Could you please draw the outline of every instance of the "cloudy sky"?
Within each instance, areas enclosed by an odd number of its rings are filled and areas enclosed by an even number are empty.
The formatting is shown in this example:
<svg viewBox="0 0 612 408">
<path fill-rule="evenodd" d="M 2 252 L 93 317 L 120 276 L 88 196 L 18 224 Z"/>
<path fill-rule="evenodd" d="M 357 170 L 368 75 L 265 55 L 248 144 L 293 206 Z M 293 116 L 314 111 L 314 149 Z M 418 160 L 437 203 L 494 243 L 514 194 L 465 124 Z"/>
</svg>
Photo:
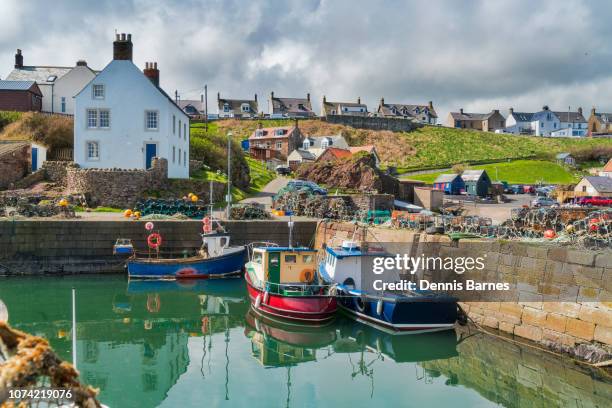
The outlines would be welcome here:
<svg viewBox="0 0 612 408">
<path fill-rule="evenodd" d="M 301 96 L 311 92 L 317 112 L 323 94 L 330 100 L 353 100 L 360 96 L 373 110 L 382 95 L 388 103 L 424 103 L 432 99 L 442 119 L 450 110 L 487 111 L 498 107 L 505 115 L 509 107 L 525 111 L 535 110 L 546 104 L 557 111 L 582 106 L 586 111 L 594 106 L 603 111 L 612 111 L 612 1 L 550 0 L 477 1 L 435 0 L 426 1 L 296 0 L 109 1 L 54 1 L 0 0 L 0 77 L 4 78 L 13 69 L 15 48 L 23 49 L 24 65 L 73 65 L 79 59 L 85 59 L 91 67 L 102 69 L 112 57 L 112 42 L 115 30 L 132 34 L 134 45 L 134 62 L 142 68 L 146 61 L 158 61 L 162 87 L 171 94 L 176 88 L 184 99 L 198 98 L 207 83 L 211 102 L 218 91 L 228 97 L 243 98 L 258 93 L 261 107 L 265 112 L 270 91 L 280 96 Z"/>
</svg>

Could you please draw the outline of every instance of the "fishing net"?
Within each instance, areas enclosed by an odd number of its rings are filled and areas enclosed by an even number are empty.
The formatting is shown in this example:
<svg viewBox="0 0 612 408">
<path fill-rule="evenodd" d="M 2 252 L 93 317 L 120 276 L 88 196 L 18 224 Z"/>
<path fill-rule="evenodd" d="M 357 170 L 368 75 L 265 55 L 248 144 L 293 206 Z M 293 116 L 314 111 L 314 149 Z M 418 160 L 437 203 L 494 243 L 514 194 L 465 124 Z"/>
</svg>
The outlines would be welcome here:
<svg viewBox="0 0 612 408">
<path fill-rule="evenodd" d="M 45 339 L 27 334 L 12 328 L 4 322 L 0 322 L 0 408 L 19 407 L 60 407 L 72 403 L 78 407 L 95 408 L 101 406 L 96 397 L 98 391 L 86 385 L 82 385 L 78 380 L 78 372 L 71 364 L 63 361 L 55 354 Z M 27 395 L 20 398 L 14 398 L 17 390 L 61 389 L 69 392 L 70 398 L 57 398 L 52 395 L 48 398 L 36 398 L 32 399 Z"/>
</svg>

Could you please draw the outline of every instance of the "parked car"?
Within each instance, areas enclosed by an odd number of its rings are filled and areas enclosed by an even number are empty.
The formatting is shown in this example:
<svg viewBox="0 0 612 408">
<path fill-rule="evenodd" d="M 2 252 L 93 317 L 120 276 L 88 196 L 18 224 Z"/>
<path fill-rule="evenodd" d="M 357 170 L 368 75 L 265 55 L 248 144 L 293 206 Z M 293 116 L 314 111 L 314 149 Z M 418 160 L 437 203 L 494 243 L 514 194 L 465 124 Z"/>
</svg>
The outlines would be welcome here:
<svg viewBox="0 0 612 408">
<path fill-rule="evenodd" d="M 280 175 L 288 175 L 291 173 L 291 169 L 288 166 L 278 165 L 275 170 L 276 170 L 276 173 Z"/>
<path fill-rule="evenodd" d="M 535 190 L 536 195 L 541 196 L 549 196 L 551 192 L 555 190 L 556 187 L 551 185 L 547 186 L 537 187 Z"/>
<path fill-rule="evenodd" d="M 532 206 L 537 208 L 541 207 L 545 207 L 558 206 L 558 202 L 556 200 L 546 197 L 538 197 L 533 200 L 532 200 L 531 204 Z"/>
<path fill-rule="evenodd" d="M 319 186 L 315 183 L 310 181 L 298 180 L 293 180 L 288 182 L 287 186 L 296 189 L 306 189 L 317 195 L 327 195 L 327 190 Z"/>
<path fill-rule="evenodd" d="M 612 197 L 601 197 L 597 196 L 593 197 L 590 196 L 586 197 L 581 197 L 577 200 L 577 204 L 587 206 L 612 206 Z"/>
<path fill-rule="evenodd" d="M 535 187 L 531 185 L 523 185 L 523 193 L 526 194 L 535 194 Z"/>
<path fill-rule="evenodd" d="M 524 192 L 523 185 L 518 184 L 514 184 L 509 186 L 509 193 L 514 194 L 523 194 Z"/>
</svg>

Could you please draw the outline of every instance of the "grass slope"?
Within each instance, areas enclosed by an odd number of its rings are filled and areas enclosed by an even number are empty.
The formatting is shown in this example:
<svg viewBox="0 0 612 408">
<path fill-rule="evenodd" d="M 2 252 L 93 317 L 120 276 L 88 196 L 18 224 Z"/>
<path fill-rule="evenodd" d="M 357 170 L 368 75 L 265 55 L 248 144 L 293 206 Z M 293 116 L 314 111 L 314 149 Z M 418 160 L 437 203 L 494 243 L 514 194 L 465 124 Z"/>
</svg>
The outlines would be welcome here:
<svg viewBox="0 0 612 408">
<path fill-rule="evenodd" d="M 482 169 L 486 170 L 492 180 L 496 180 L 496 173 L 499 180 L 503 180 L 509 183 L 526 184 L 534 184 L 540 182 L 555 184 L 568 184 L 578 182 L 578 176 L 569 171 L 564 167 L 550 161 L 534 160 L 517 160 L 510 162 L 505 162 L 493 163 L 485 165 L 471 166 L 470 169 Z M 431 184 L 441 173 L 448 173 L 451 171 L 406 176 L 406 178 L 424 181 Z"/>
</svg>

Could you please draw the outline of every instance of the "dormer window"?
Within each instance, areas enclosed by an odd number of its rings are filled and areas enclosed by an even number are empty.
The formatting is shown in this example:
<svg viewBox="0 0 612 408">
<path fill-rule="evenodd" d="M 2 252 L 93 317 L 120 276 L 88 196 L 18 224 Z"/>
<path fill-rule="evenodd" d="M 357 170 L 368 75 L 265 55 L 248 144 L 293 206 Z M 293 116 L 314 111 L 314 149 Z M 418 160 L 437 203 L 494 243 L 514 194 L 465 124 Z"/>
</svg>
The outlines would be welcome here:
<svg viewBox="0 0 612 408">
<path fill-rule="evenodd" d="M 104 99 L 105 95 L 105 92 L 104 85 L 100 84 L 94 84 L 92 87 L 93 98 L 96 99 Z"/>
<path fill-rule="evenodd" d="M 249 104 L 245 103 L 241 105 L 241 111 L 244 112 L 248 112 L 250 111 L 250 107 Z"/>
<path fill-rule="evenodd" d="M 304 150 L 308 150 L 310 146 L 310 141 L 307 139 L 305 139 L 303 143 L 303 148 Z"/>
<path fill-rule="evenodd" d="M 264 135 L 264 130 L 260 129 L 257 129 L 255 132 L 255 136 L 258 137 L 263 137 Z"/>
<path fill-rule="evenodd" d="M 304 105 L 300 103 L 299 105 L 298 103 L 298 108 L 301 110 L 305 110 L 305 106 Z"/>
<path fill-rule="evenodd" d="M 330 144 L 329 139 L 323 139 L 321 143 L 321 147 L 322 149 L 326 149 L 329 145 Z"/>
<path fill-rule="evenodd" d="M 57 75 L 50 75 L 46 80 L 46 82 L 53 82 L 57 79 Z"/>
<path fill-rule="evenodd" d="M 228 103 L 224 103 L 223 107 L 223 111 L 225 112 L 229 112 L 230 110 L 230 104 Z"/>
<path fill-rule="evenodd" d="M 284 135 L 284 129 L 279 129 L 275 130 L 275 136 L 280 136 Z"/>
</svg>

